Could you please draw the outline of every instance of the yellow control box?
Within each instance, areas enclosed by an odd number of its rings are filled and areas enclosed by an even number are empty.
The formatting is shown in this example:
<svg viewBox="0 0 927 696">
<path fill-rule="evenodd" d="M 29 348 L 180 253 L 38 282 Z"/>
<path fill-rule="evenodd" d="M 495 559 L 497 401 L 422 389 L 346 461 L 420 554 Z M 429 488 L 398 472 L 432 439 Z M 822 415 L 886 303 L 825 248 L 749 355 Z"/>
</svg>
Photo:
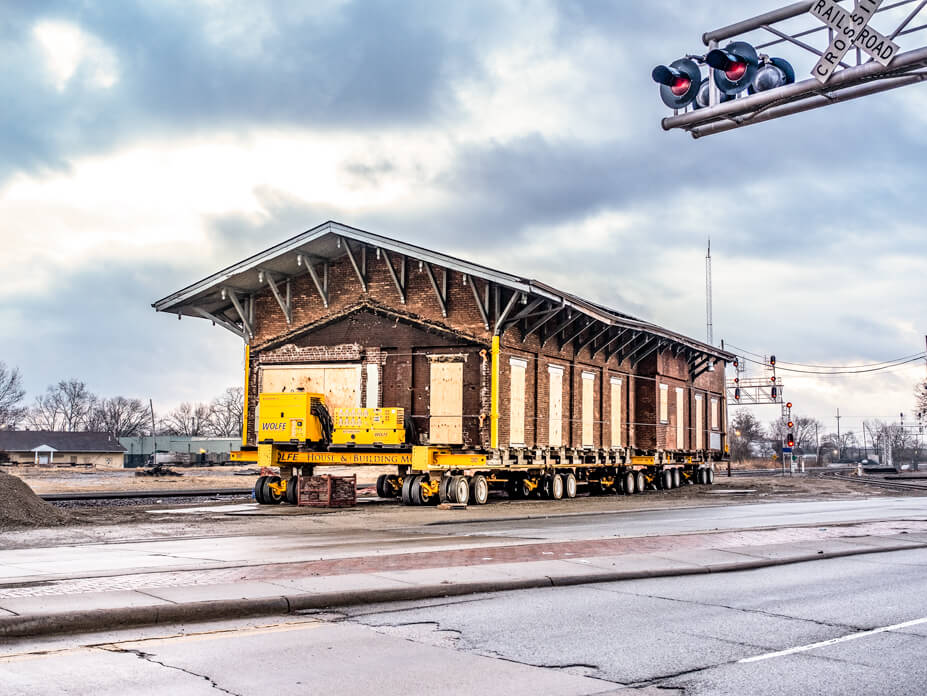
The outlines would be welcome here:
<svg viewBox="0 0 927 696">
<path fill-rule="evenodd" d="M 289 393 L 260 393 L 259 404 L 258 442 L 294 442 L 319 442 L 324 440 L 318 419 L 311 412 L 313 403 L 324 403 L 324 395 L 305 392 L 293 392 Z"/>
<path fill-rule="evenodd" d="M 333 426 L 332 445 L 401 445 L 405 443 L 404 408 L 339 408 L 332 411 Z"/>
</svg>

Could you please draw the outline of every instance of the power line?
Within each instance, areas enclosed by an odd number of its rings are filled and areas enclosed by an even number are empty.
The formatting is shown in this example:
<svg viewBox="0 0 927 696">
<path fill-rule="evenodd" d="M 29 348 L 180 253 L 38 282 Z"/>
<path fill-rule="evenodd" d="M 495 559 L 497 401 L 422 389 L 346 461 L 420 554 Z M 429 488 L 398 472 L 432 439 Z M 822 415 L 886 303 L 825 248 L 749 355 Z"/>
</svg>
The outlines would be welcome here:
<svg viewBox="0 0 927 696">
<path fill-rule="evenodd" d="M 892 364 L 904 364 L 900 361 L 908 361 L 925 357 L 924 351 L 918 353 L 900 357 L 900 358 L 872 363 L 855 365 L 826 365 L 808 364 L 786 361 L 777 359 L 777 367 L 782 364 L 791 365 L 798 367 L 819 368 L 835 370 L 842 369 L 849 370 L 859 368 L 873 367 Z M 728 347 L 747 354 L 766 359 L 766 356 L 745 349 L 728 343 Z"/>
<path fill-rule="evenodd" d="M 922 353 L 911 356 L 907 359 L 900 359 L 897 361 L 882 363 L 875 363 L 881 367 L 870 367 L 866 369 L 853 369 L 839 368 L 832 370 L 804 370 L 779 366 L 779 361 L 777 361 L 776 370 L 798 374 L 821 375 L 838 375 L 861 374 L 881 371 L 901 366 L 924 359 L 926 353 Z M 744 357 L 746 361 L 762 366 L 769 367 L 768 363 L 755 360 Z"/>
</svg>

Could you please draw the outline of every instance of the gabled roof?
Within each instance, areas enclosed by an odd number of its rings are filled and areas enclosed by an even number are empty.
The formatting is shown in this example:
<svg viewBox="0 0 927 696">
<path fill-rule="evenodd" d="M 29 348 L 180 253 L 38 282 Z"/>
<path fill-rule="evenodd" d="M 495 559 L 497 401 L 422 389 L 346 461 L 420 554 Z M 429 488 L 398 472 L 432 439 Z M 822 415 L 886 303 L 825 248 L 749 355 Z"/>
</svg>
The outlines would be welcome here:
<svg viewBox="0 0 927 696">
<path fill-rule="evenodd" d="M 328 221 L 190 285 L 152 304 L 157 311 L 210 319 L 244 338 L 246 328 L 238 321 L 238 308 L 229 303 L 228 290 L 232 291 L 232 301 L 238 302 L 236 295 L 253 295 L 266 288 L 266 276 L 290 277 L 299 271 L 297 254 L 317 262 L 332 261 L 347 255 L 347 239 L 364 246 L 396 254 L 465 274 L 525 295 L 528 301 L 540 300 L 566 309 L 575 310 L 604 325 L 630 329 L 687 347 L 704 355 L 729 361 L 734 359 L 733 354 L 646 321 L 559 290 L 536 280 L 524 278 L 410 244 L 378 235 L 332 221 Z"/>
<path fill-rule="evenodd" d="M 15 452 L 24 452 L 31 451 L 44 445 L 50 447 L 59 452 L 78 452 L 121 453 L 127 451 L 110 433 L 88 432 L 26 431 L 0 430 L 0 451 Z"/>
</svg>

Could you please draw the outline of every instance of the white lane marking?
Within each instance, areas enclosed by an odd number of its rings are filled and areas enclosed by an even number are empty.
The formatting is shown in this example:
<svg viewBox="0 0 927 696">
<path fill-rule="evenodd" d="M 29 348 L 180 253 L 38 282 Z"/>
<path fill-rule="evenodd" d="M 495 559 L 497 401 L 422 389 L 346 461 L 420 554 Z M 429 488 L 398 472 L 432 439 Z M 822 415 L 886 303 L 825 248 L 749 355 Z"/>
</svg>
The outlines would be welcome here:
<svg viewBox="0 0 927 696">
<path fill-rule="evenodd" d="M 838 638 L 828 640 L 752 657 L 741 659 L 737 663 L 750 663 L 774 658 L 811 650 L 865 637 L 875 634 L 897 630 L 921 624 L 927 623 L 927 617 L 897 624 L 859 632 Z"/>
</svg>

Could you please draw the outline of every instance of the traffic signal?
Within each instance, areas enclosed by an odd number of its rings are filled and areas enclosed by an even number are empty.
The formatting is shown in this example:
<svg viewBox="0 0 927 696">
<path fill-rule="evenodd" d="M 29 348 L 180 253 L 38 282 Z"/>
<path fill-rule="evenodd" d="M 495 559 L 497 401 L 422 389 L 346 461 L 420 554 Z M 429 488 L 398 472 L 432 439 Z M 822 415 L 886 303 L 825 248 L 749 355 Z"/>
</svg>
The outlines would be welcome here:
<svg viewBox="0 0 927 696">
<path fill-rule="evenodd" d="M 791 430 L 794 426 L 793 420 L 792 422 L 791 420 L 787 422 L 787 427 Z"/>
<path fill-rule="evenodd" d="M 734 397 L 736 401 L 739 401 L 741 397 L 740 390 L 738 386 L 735 390 Z"/>
<path fill-rule="evenodd" d="M 795 79 L 794 69 L 788 62 L 781 58 L 770 58 L 758 67 L 756 74 L 748 88 L 748 93 L 753 94 L 771 90 L 783 86 L 794 83 Z"/>
<path fill-rule="evenodd" d="M 701 87 L 702 77 L 700 68 L 692 59 L 683 58 L 672 62 L 669 66 L 660 65 L 652 70 L 652 79 L 660 85 L 660 97 L 666 105 L 673 109 L 683 109 L 694 101 Z"/>
<path fill-rule="evenodd" d="M 769 361 L 770 366 L 775 367 L 776 363 L 776 357 L 777 356 L 774 355 L 770 356 Z"/>
<path fill-rule="evenodd" d="M 792 432 L 789 432 L 788 434 L 787 443 L 789 448 L 794 447 L 795 443 L 794 437 Z"/>
<path fill-rule="evenodd" d="M 710 106 L 710 83 L 707 77 L 702 82 L 697 93 L 694 103 L 694 108 L 696 109 L 705 108 Z M 723 103 L 736 98 L 732 95 L 721 93 L 719 103 Z"/>
<path fill-rule="evenodd" d="M 778 391 L 776 386 L 773 386 L 771 390 L 771 396 L 774 401 L 777 399 L 778 395 Z"/>
<path fill-rule="evenodd" d="M 789 409 L 789 411 L 792 407 L 792 402 L 787 402 L 786 405 L 787 409 Z"/>
<path fill-rule="evenodd" d="M 756 76 L 760 63 L 759 57 L 756 50 L 751 44 L 740 41 L 730 42 L 724 49 L 714 49 L 709 52 L 706 57 L 707 64 L 714 69 L 715 83 L 722 94 L 733 95 L 741 92 L 749 87 Z"/>
</svg>

